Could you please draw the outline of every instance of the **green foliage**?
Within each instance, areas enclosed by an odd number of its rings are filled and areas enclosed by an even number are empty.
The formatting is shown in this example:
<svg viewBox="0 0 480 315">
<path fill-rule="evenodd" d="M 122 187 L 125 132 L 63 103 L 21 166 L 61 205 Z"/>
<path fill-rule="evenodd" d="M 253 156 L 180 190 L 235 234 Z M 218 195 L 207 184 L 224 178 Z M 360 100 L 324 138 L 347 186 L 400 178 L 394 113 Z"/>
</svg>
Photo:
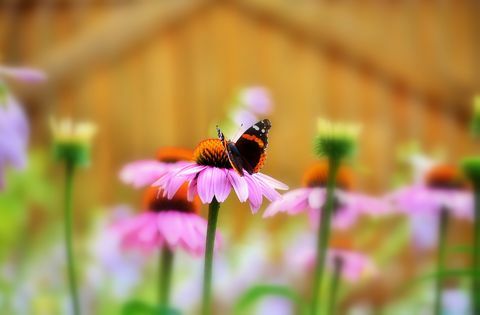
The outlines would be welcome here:
<svg viewBox="0 0 480 315">
<path fill-rule="evenodd" d="M 90 155 L 91 157 L 90 147 L 80 142 L 64 142 L 66 143 L 60 142 L 62 143 L 56 143 L 53 148 L 53 153 L 55 158 L 59 160 L 63 160 L 78 166 L 88 166 L 90 163 Z"/>
<path fill-rule="evenodd" d="M 55 209 L 56 200 L 54 187 L 47 167 L 48 159 L 44 153 L 40 152 L 35 152 L 29 156 L 29 162 L 27 167 L 24 171 L 11 170 L 7 171 L 5 190 L 0 192 L 0 261 L 10 252 L 12 248 L 18 248 L 19 244 L 26 236 L 25 231 L 28 220 L 34 220 L 31 211 L 35 211 L 38 213 L 46 213 L 52 209 Z M 36 227 L 38 227 L 39 222 L 30 222 Z"/>
<path fill-rule="evenodd" d="M 121 315 L 182 315 L 178 310 L 166 307 L 158 306 L 153 306 L 141 301 L 137 301 L 133 300 L 135 301 L 130 301 L 125 304 L 122 310 Z"/>
<path fill-rule="evenodd" d="M 465 174 L 477 187 L 480 186 L 480 158 L 478 157 L 467 157 L 462 160 L 462 168 Z"/>
<path fill-rule="evenodd" d="M 307 307 L 305 302 L 295 291 L 288 287 L 273 285 L 261 284 L 252 287 L 245 292 L 238 300 L 234 307 L 233 314 L 236 315 L 240 315 L 251 314 L 251 310 L 261 299 L 269 296 L 273 296 L 282 297 L 291 300 L 293 304 L 297 307 L 297 314 L 303 315 L 308 313 Z"/>
<path fill-rule="evenodd" d="M 317 136 L 315 139 L 314 148 L 315 154 L 321 157 L 326 157 L 338 160 L 351 156 L 356 152 L 356 142 L 348 137 L 333 137 Z"/>
</svg>

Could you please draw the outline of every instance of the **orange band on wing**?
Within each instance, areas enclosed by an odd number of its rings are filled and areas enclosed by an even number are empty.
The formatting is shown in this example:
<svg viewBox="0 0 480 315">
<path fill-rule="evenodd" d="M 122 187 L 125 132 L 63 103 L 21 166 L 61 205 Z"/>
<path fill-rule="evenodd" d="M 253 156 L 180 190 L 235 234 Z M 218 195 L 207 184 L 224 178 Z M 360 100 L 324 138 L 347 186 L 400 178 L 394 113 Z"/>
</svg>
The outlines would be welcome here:
<svg viewBox="0 0 480 315">
<path fill-rule="evenodd" d="M 254 141 L 258 144 L 260 148 L 263 148 L 265 144 L 262 140 L 254 135 L 244 134 L 243 133 L 242 137 L 250 141 Z"/>
</svg>

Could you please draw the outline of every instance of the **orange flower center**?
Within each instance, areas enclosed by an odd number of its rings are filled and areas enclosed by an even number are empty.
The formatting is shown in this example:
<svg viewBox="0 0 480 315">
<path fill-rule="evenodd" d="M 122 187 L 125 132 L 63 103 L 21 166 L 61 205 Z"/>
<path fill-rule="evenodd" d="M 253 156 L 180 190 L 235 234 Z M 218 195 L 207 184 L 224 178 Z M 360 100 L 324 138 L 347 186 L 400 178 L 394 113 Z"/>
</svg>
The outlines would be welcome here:
<svg viewBox="0 0 480 315">
<path fill-rule="evenodd" d="M 326 187 L 327 183 L 328 174 L 329 168 L 327 161 L 322 161 L 316 163 L 307 170 L 304 175 L 303 180 L 303 185 L 307 187 Z M 336 187 L 347 190 L 351 190 L 353 186 L 353 176 L 351 170 L 345 166 L 341 166 L 337 173 L 336 182 Z"/>
<path fill-rule="evenodd" d="M 232 168 L 230 163 L 226 152 L 221 140 L 217 139 L 206 139 L 199 143 L 195 149 L 193 153 L 193 158 L 197 164 L 202 165 L 212 166 L 214 167 L 231 169 Z"/>
<path fill-rule="evenodd" d="M 346 250 L 350 250 L 354 249 L 354 243 L 351 237 L 346 234 L 342 234 L 336 233 L 338 234 L 334 235 L 330 242 L 330 247 L 335 249 Z"/>
<path fill-rule="evenodd" d="M 427 186 L 432 188 L 453 189 L 462 189 L 466 188 L 466 183 L 459 170 L 455 166 L 449 165 L 438 165 L 431 169 L 426 175 L 426 179 L 425 179 Z"/>
<path fill-rule="evenodd" d="M 180 161 L 191 161 L 192 159 L 193 152 L 191 150 L 187 149 L 180 148 L 174 147 L 163 147 L 158 150 L 156 156 L 157 160 L 161 162 L 170 163 L 174 163 Z"/>
<path fill-rule="evenodd" d="M 143 199 L 143 208 L 152 211 L 156 212 L 169 211 L 174 211 L 190 213 L 199 213 L 200 209 L 200 202 L 197 197 L 193 202 L 188 201 L 187 196 L 187 189 L 188 185 L 184 184 L 177 192 L 172 199 L 167 199 L 169 198 L 163 196 L 163 192 L 159 188 L 153 187 L 149 187 L 145 192 Z"/>
</svg>

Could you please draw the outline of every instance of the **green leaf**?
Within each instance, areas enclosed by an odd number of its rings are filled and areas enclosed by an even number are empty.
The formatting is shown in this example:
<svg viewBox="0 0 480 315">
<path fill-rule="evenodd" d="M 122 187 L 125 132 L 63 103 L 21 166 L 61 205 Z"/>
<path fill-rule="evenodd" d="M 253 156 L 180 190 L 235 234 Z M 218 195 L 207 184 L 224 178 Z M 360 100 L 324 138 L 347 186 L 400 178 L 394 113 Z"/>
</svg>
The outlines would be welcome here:
<svg viewBox="0 0 480 315">
<path fill-rule="evenodd" d="M 153 306 L 141 301 L 130 301 L 126 303 L 123 307 L 121 314 L 124 315 L 181 315 L 181 312 L 175 309 L 170 308 L 161 306 Z"/>
<path fill-rule="evenodd" d="M 293 290 L 289 287 L 273 285 L 260 284 L 252 287 L 245 292 L 238 300 L 234 307 L 233 314 L 240 315 L 251 314 L 251 310 L 261 299 L 269 296 L 273 296 L 282 297 L 290 300 L 296 305 L 299 312 L 298 314 L 307 314 L 307 309 L 305 301 Z"/>
<path fill-rule="evenodd" d="M 449 252 L 454 253 L 470 253 L 473 251 L 473 247 L 469 245 L 459 245 L 457 246 L 450 247 L 446 250 Z"/>
<path fill-rule="evenodd" d="M 474 271 L 471 269 L 454 269 L 450 270 L 446 270 L 443 272 L 435 272 L 424 275 L 421 276 L 405 284 L 405 289 L 409 289 L 409 288 L 418 284 L 425 281 L 437 279 L 439 277 L 443 278 L 448 277 L 469 277 L 473 275 Z"/>
</svg>

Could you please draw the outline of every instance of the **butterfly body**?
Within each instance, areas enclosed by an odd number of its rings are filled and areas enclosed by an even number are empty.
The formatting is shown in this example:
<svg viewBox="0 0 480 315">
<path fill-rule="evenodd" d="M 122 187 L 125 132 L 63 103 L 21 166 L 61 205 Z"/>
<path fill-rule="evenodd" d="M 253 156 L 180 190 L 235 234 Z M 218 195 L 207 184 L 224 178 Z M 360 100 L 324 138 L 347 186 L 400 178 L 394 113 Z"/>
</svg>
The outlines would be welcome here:
<svg viewBox="0 0 480 315">
<path fill-rule="evenodd" d="M 223 144 L 232 167 L 239 175 L 243 176 L 245 171 L 250 174 L 256 173 L 262 168 L 266 158 L 266 150 L 268 143 L 268 132 L 271 127 L 271 122 L 267 119 L 258 122 L 249 128 L 241 135 L 237 141 L 226 140 L 223 134 L 217 127 L 219 137 Z"/>
</svg>

